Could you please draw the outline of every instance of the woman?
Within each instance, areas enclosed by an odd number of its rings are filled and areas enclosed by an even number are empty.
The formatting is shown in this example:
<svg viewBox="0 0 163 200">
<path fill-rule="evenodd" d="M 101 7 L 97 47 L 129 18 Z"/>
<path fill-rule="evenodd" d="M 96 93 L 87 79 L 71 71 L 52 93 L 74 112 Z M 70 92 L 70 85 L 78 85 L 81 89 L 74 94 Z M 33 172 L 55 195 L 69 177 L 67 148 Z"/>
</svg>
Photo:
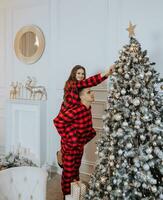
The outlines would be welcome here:
<svg viewBox="0 0 163 200">
<path fill-rule="evenodd" d="M 109 69 L 102 73 L 97 74 L 86 79 L 86 71 L 84 67 L 80 65 L 76 65 L 72 70 L 68 79 L 65 84 L 64 89 L 64 100 L 61 106 L 60 112 L 62 113 L 66 112 L 66 110 L 71 108 L 77 104 L 80 103 L 79 94 L 79 90 L 83 88 L 91 87 L 95 86 L 99 84 L 108 78 L 109 75 L 111 75 L 114 67 L 114 65 L 112 65 Z M 59 166 L 62 168 L 62 155 L 61 151 L 58 151 L 57 154 L 57 158 Z M 65 134 L 64 127 L 60 126 L 62 127 L 57 127 L 57 130 L 61 137 L 65 137 Z M 53 121 L 54 121 L 54 125 L 56 120 L 60 120 L 56 117 Z"/>
</svg>

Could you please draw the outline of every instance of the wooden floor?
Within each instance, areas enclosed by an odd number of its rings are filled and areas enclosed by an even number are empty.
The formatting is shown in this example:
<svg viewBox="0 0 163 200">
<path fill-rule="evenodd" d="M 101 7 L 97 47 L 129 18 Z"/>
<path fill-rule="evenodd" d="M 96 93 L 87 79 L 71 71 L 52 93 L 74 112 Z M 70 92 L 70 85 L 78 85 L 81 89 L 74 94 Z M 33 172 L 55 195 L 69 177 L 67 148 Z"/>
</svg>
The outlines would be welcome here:
<svg viewBox="0 0 163 200">
<path fill-rule="evenodd" d="M 48 181 L 47 188 L 47 199 L 45 200 L 63 200 L 63 198 L 61 188 L 60 182 L 61 180 L 61 176 L 58 174 L 54 174 L 52 179 Z M 86 182 L 90 181 L 89 180 L 89 176 L 88 175 L 84 175 L 82 174 L 80 179 Z"/>
</svg>

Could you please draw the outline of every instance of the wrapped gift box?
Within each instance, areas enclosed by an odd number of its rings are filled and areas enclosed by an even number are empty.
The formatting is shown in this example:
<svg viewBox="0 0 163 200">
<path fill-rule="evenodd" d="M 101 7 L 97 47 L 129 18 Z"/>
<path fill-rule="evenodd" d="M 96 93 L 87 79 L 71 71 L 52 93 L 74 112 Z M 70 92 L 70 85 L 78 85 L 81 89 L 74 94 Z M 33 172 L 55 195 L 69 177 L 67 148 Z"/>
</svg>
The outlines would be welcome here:
<svg viewBox="0 0 163 200">
<path fill-rule="evenodd" d="M 86 199 L 84 197 L 86 193 L 86 186 L 83 182 L 79 181 L 75 182 L 72 182 L 71 185 L 71 193 L 70 195 L 66 195 L 65 200 L 82 200 Z"/>
</svg>

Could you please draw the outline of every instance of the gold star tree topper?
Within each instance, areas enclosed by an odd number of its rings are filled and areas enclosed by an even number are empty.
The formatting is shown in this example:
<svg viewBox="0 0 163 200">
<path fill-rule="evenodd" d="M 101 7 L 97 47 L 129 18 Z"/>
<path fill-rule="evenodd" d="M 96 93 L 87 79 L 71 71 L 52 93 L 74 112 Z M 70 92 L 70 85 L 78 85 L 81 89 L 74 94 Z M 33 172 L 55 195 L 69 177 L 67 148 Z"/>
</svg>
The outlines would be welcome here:
<svg viewBox="0 0 163 200">
<path fill-rule="evenodd" d="M 134 30 L 136 27 L 136 25 L 132 25 L 131 21 L 130 23 L 129 21 L 129 26 L 126 30 L 128 31 L 129 35 L 129 37 L 135 36 L 135 34 Z"/>
</svg>

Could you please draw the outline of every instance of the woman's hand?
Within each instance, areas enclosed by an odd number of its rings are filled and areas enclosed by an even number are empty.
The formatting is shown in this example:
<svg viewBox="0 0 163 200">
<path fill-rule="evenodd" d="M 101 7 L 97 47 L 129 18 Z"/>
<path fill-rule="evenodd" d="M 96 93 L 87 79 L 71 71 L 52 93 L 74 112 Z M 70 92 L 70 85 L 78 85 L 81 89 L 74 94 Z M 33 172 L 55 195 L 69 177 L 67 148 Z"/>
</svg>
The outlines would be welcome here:
<svg viewBox="0 0 163 200">
<path fill-rule="evenodd" d="M 110 66 L 110 68 L 103 73 L 101 73 L 101 76 L 104 77 L 104 76 L 107 77 L 110 75 L 112 75 L 113 72 L 115 67 L 115 64 L 114 64 Z"/>
</svg>

